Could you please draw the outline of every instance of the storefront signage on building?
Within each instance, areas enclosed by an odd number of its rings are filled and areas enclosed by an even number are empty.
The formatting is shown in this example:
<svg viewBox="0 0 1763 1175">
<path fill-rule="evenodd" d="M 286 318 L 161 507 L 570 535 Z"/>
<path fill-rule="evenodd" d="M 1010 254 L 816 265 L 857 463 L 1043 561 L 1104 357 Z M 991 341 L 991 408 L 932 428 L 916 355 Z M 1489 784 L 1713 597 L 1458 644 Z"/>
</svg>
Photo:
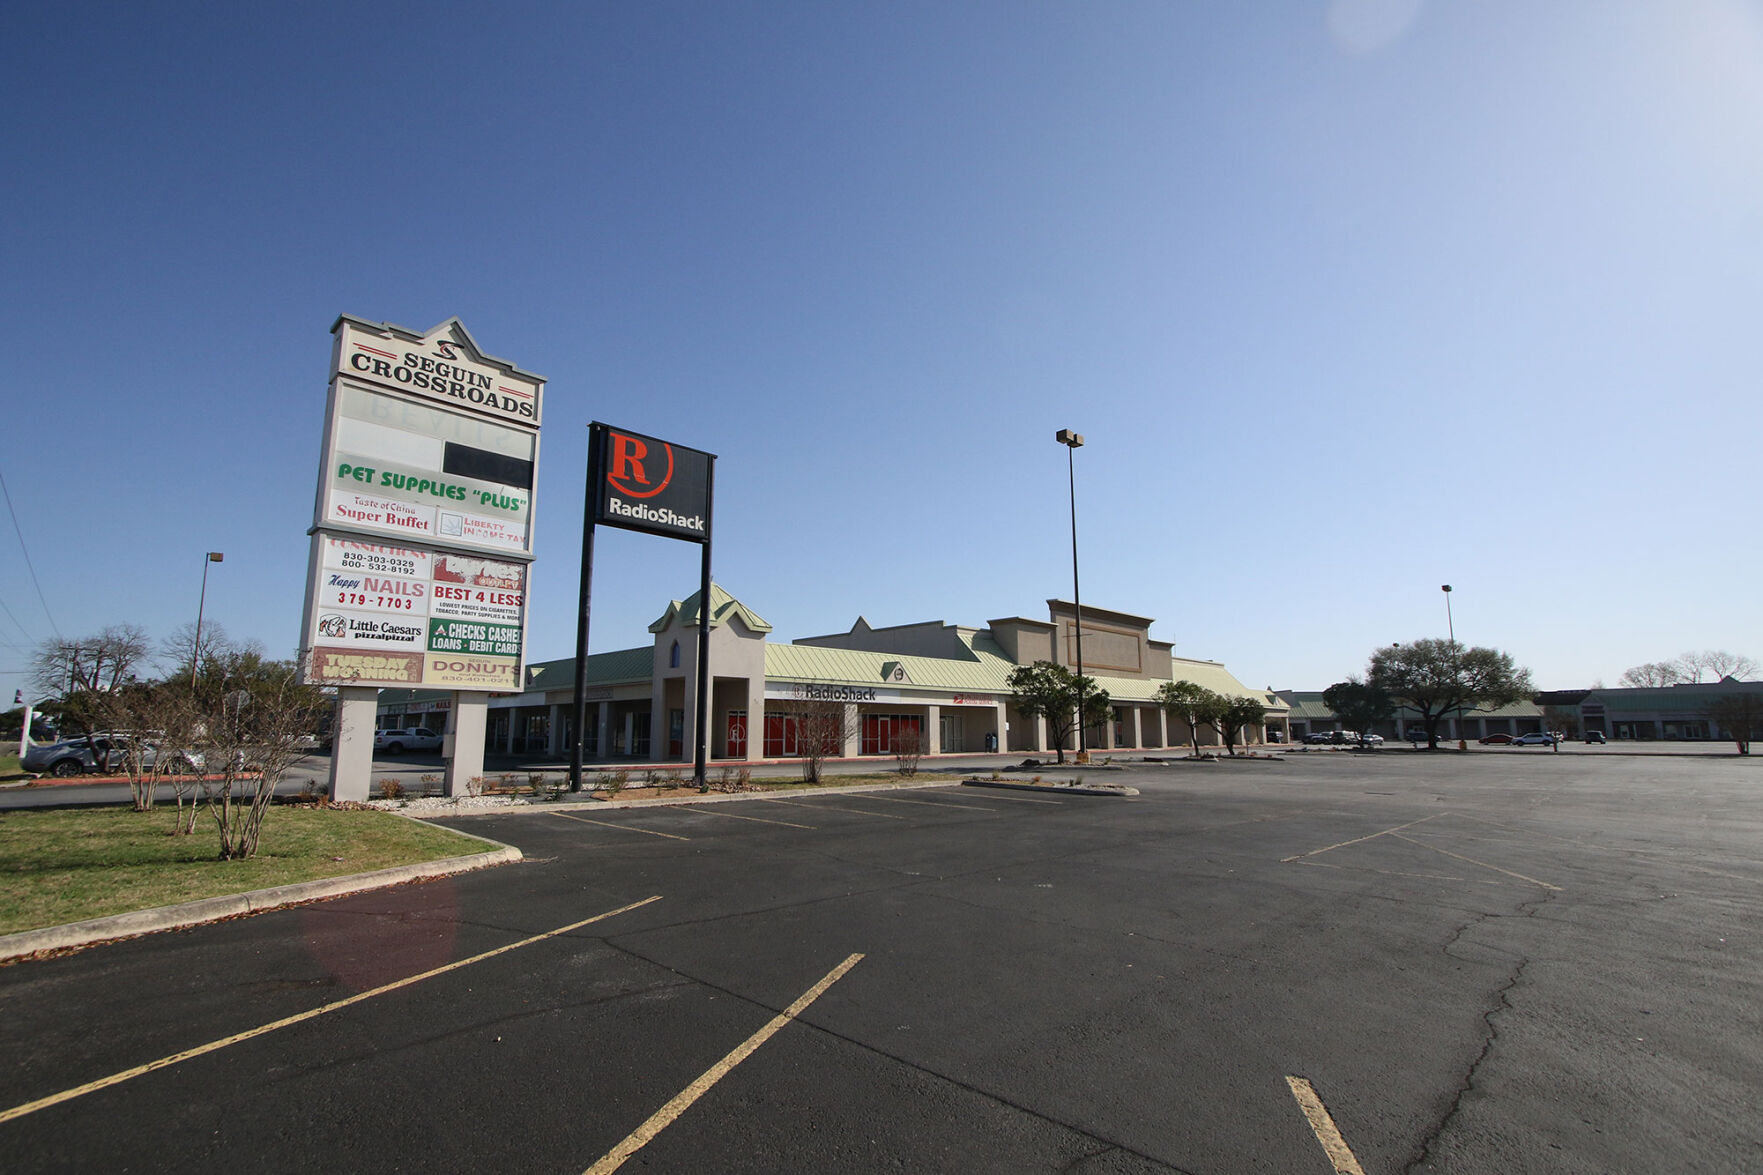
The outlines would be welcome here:
<svg viewBox="0 0 1763 1175">
<path fill-rule="evenodd" d="M 595 522 L 601 524 L 697 542 L 710 541 L 712 454 L 594 422 L 590 442 L 598 459 L 599 481 L 595 494 Z"/>
<path fill-rule="evenodd" d="M 765 698 L 770 701 L 832 701 L 848 703 L 863 703 L 882 702 L 918 705 L 959 706 L 995 706 L 1002 699 L 995 696 L 968 694 L 935 694 L 880 687 L 860 686 L 841 683 L 768 683 L 765 690 Z"/>
</svg>

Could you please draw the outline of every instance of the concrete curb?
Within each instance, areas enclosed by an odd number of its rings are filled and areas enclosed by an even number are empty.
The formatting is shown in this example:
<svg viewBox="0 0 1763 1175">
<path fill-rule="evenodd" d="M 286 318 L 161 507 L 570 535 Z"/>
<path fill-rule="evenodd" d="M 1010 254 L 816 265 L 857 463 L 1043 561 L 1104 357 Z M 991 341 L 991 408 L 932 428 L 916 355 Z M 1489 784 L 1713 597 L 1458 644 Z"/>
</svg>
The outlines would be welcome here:
<svg viewBox="0 0 1763 1175">
<path fill-rule="evenodd" d="M 409 819 L 420 820 L 544 814 L 550 812 L 608 811 L 613 810 L 709 804 L 810 796 L 946 787 L 959 783 L 958 778 L 915 782 L 854 784 L 849 786 L 789 789 L 776 792 L 758 791 L 727 793 L 699 793 L 689 787 L 682 788 L 678 796 L 650 797 L 627 800 L 594 800 L 580 799 L 521 803 L 479 808 L 442 806 L 422 809 L 384 809 Z"/>
<path fill-rule="evenodd" d="M 1128 785 L 1091 784 L 1079 785 L 1050 785 L 1015 782 L 1007 780 L 963 779 L 961 785 L 966 786 L 1029 791 L 1042 793 L 1086 795 L 1120 797 L 1140 795 L 1139 790 Z"/>
<path fill-rule="evenodd" d="M 498 847 L 491 851 L 217 897 L 0 936 L 0 963 L 45 951 L 86 946 L 102 942 L 197 925 L 293 905 L 357 893 L 519 861 L 524 857 L 519 849 L 467 833 L 459 833 Z"/>
</svg>

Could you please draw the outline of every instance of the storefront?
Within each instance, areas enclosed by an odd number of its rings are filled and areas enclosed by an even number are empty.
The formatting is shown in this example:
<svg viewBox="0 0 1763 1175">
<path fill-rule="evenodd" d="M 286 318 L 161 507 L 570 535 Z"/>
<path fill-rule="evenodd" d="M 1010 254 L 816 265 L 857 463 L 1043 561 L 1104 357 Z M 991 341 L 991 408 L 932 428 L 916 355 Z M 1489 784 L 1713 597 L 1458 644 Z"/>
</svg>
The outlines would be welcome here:
<svg viewBox="0 0 1763 1175">
<path fill-rule="evenodd" d="M 840 758 L 988 753 L 1050 754 L 1054 749 L 1044 719 L 1025 717 L 1013 703 L 1008 678 L 1016 668 L 1042 660 L 1075 667 L 1076 609 L 1062 600 L 1048 601 L 1049 621 L 1011 617 L 972 628 L 933 622 L 876 629 L 860 618 L 848 632 L 775 645 L 768 622 L 715 585 L 711 594 L 711 684 L 708 749 L 716 761 L 800 759 L 815 745 Z M 687 762 L 694 752 L 697 595 L 673 602 L 650 628 L 651 644 L 589 657 L 585 757 L 595 762 Z M 1268 708 L 1265 722 L 1242 733 L 1248 745 L 1286 736 L 1287 707 L 1275 694 L 1242 686 L 1220 663 L 1173 657 L 1172 645 L 1149 638 L 1150 618 L 1087 607 L 1082 612 L 1086 671 L 1110 697 L 1111 713 L 1085 731 L 1092 752 L 1156 749 L 1189 743 L 1190 732 L 1156 705 L 1157 690 L 1165 681 L 1188 680 L 1227 695 L 1252 697 Z M 567 759 L 572 735 L 574 662 L 565 660 L 532 664 L 521 692 L 491 697 L 485 749 L 511 756 Z M 445 716 L 446 697 L 382 693 L 381 722 L 411 714 Z M 1218 741 L 1206 730 L 1202 745 Z"/>
</svg>

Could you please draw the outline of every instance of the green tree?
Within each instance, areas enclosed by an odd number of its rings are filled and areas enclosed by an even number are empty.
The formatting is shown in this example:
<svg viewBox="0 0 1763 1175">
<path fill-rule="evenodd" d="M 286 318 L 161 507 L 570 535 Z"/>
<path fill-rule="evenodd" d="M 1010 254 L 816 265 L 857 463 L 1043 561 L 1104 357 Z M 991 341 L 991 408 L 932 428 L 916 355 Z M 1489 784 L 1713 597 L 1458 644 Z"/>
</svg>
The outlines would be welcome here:
<svg viewBox="0 0 1763 1175">
<path fill-rule="evenodd" d="M 1162 683 L 1155 696 L 1156 703 L 1168 714 L 1181 720 L 1187 725 L 1193 756 L 1198 757 L 1200 753 L 1198 738 L 1199 729 L 1204 725 L 1216 727 L 1223 717 L 1228 701 L 1222 695 L 1190 681 L 1181 680 Z"/>
<path fill-rule="evenodd" d="M 1254 698 L 1244 696 L 1222 698 L 1224 704 L 1219 715 L 1217 726 L 1230 755 L 1234 756 L 1237 737 L 1246 727 L 1260 724 L 1264 720 L 1267 707 Z"/>
<path fill-rule="evenodd" d="M 1430 745 L 1437 745 L 1437 725 L 1443 716 L 1453 710 L 1494 709 L 1535 695 L 1528 670 L 1516 666 L 1511 655 L 1492 648 L 1470 647 L 1445 639 L 1424 639 L 1375 650 L 1369 661 L 1365 681 L 1385 691 L 1396 702 L 1419 712 Z"/>
<path fill-rule="evenodd" d="M 1378 686 L 1367 683 L 1355 677 L 1350 677 L 1344 681 L 1333 684 L 1323 692 L 1323 703 L 1340 718 L 1344 728 L 1364 736 L 1378 723 L 1388 720 L 1394 715 L 1396 704 L 1387 691 Z M 1436 741 L 1429 741 L 1429 746 L 1436 746 Z"/>
<path fill-rule="evenodd" d="M 1085 715 L 1091 724 L 1107 720 L 1110 708 L 1108 692 L 1098 688 L 1094 678 L 1086 676 L 1081 677 L 1067 667 L 1045 660 L 1039 660 L 1012 670 L 1007 680 L 1017 711 L 1026 718 L 1043 718 L 1059 763 L 1063 764 L 1065 750 L 1076 728 L 1077 699 L 1081 688 Z"/>
</svg>

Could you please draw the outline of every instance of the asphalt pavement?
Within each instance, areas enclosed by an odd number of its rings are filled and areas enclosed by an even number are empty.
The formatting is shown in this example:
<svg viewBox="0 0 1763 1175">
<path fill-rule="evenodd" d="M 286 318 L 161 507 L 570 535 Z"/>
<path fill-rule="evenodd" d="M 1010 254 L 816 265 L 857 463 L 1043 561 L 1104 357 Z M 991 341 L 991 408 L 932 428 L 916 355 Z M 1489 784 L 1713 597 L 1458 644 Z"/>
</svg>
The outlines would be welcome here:
<svg viewBox="0 0 1763 1175">
<path fill-rule="evenodd" d="M 1037 795 L 958 786 L 643 808 L 537 808 L 446 823 L 521 848 L 525 864 L 106 946 L 0 969 L 0 1153 L 10 1171 L 119 1169 L 445 1171 L 847 1171 L 1308 1172 L 1549 1171 L 1763 1171 L 1756 1091 L 1763 1086 L 1763 769 L 1755 759 L 1524 753 L 1496 755 L 1326 754 L 1232 763 L 1142 765 L 1109 776 L 1141 790 L 1132 798 Z"/>
</svg>

